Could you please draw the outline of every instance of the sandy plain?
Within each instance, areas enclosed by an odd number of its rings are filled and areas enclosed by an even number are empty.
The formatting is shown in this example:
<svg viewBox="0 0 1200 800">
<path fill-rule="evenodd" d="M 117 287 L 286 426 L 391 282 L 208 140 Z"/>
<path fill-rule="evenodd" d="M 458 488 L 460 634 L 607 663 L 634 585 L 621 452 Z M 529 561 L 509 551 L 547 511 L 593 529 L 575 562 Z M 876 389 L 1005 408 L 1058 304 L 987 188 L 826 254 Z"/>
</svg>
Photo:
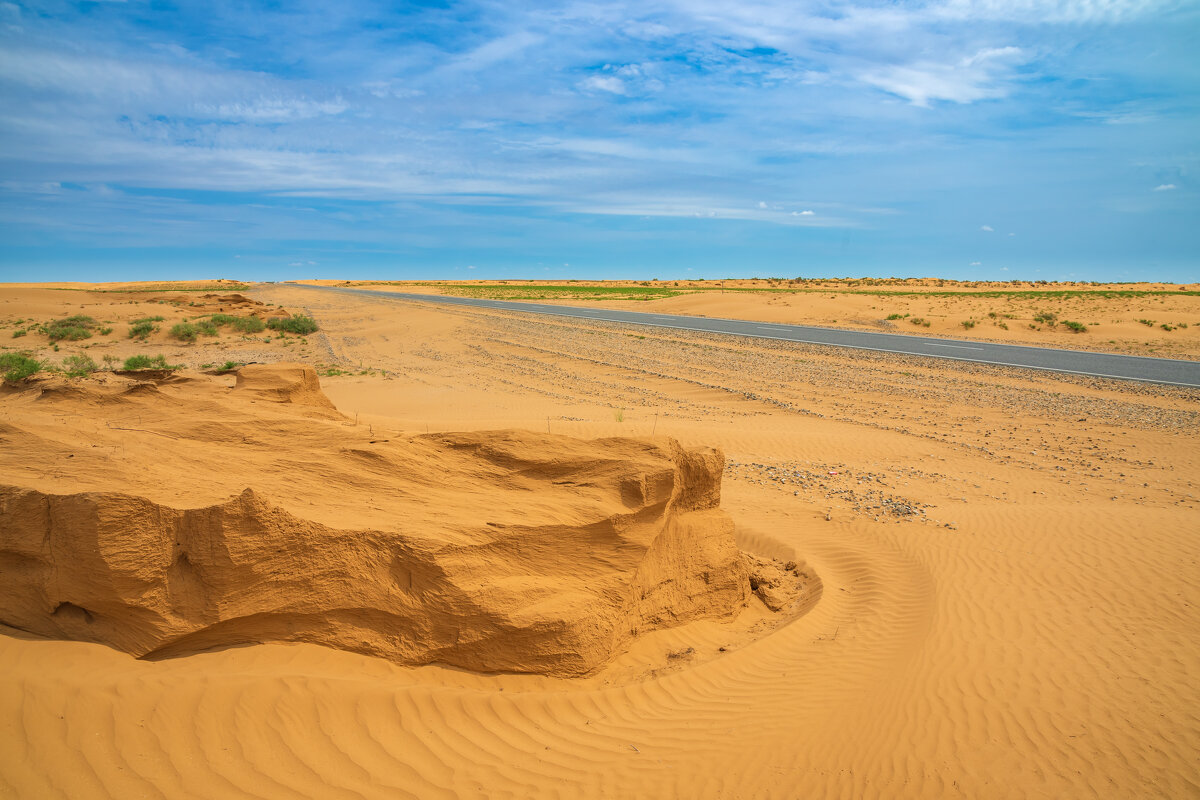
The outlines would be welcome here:
<svg viewBox="0 0 1200 800">
<path fill-rule="evenodd" d="M 729 279 L 716 281 L 453 281 L 397 282 L 301 281 L 321 285 L 356 285 L 380 291 L 443 294 L 651 312 L 883 332 L 1187 359 L 1200 358 L 1200 284 L 1110 284 L 1027 282 L 962 282 L 937 279 L 854 279 L 831 280 Z"/>
<path fill-rule="evenodd" d="M 17 797 L 1182 797 L 1200 794 L 1200 648 L 1196 643 L 1200 539 L 1200 392 L 685 332 L 336 296 L 275 284 L 241 292 L 253 300 L 314 315 L 322 329 L 314 336 L 251 341 L 228 335 L 186 346 L 166 340 L 64 343 L 56 353 L 35 333 L 7 342 L 14 320 L 91 313 L 122 325 L 154 305 L 181 317 L 208 307 L 148 303 L 157 297 L 13 287 L 0 290 L 1 345 L 57 359 L 89 343 L 91 353 L 159 352 L 194 369 L 228 359 L 320 364 L 322 389 L 355 429 L 397 435 L 514 428 L 580 437 L 669 435 L 687 446 L 715 446 L 727 454 L 722 499 L 744 550 L 801 562 L 820 580 L 820 597 L 787 620 L 753 608 L 734 622 L 702 621 L 643 636 L 596 673 L 573 679 L 410 666 L 308 644 L 261 644 L 147 662 L 99 645 L 47 640 L 9 630 L 0 640 L 0 794 Z M 97 428 L 84 412 L 62 418 L 61 440 L 86 444 Z M 126 452 L 153 479 L 152 439 L 129 431 Z M 16 423 L 21 413 L 11 395 L 0 398 L 2 421 Z M 43 453 L 19 453 L 28 468 L 54 469 Z M 1200 316 L 1183 294 L 1177 322 Z"/>
</svg>

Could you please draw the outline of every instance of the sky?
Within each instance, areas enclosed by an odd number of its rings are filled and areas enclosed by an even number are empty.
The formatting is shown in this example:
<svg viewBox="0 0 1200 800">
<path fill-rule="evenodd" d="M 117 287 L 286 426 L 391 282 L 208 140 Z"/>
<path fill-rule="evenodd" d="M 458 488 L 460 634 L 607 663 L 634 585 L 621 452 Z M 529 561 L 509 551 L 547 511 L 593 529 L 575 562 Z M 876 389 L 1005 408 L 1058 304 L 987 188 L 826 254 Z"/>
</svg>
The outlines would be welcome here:
<svg viewBox="0 0 1200 800">
<path fill-rule="evenodd" d="M 499 278 L 940 277 L 979 280 L 1197 281 L 1200 274 L 1200 3 L 1163 0 L 955 0 L 856 3 L 765 0 L 369 2 L 48 2 L 0 2 L 0 281 L 198 278 Z"/>
</svg>

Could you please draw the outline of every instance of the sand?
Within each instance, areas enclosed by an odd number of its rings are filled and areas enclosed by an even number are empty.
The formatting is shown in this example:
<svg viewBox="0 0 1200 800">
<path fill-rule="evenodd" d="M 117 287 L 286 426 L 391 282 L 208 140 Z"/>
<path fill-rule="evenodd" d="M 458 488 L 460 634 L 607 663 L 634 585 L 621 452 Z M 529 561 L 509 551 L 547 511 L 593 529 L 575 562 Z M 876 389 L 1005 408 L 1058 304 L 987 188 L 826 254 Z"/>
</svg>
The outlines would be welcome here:
<svg viewBox="0 0 1200 800">
<path fill-rule="evenodd" d="M 968 283 L 930 279 L 884 281 L 839 280 L 799 282 L 755 280 L 575 283 L 576 288 L 594 286 L 678 293 L 673 296 L 648 295 L 637 299 L 614 299 L 609 295 L 571 294 L 570 290 L 539 299 L 540 286 L 565 287 L 562 282 L 513 281 L 419 282 L 394 283 L 307 281 L 302 283 L 363 286 L 378 291 L 463 295 L 655 313 L 745 320 L 1109 352 L 1168 358 L 1200 359 L 1200 284 L 1118 284 L 1002 282 Z"/>
<path fill-rule="evenodd" d="M 399 436 L 510 429 L 580 438 L 670 436 L 686 447 L 719 447 L 727 458 L 721 499 L 741 548 L 764 558 L 798 561 L 821 590 L 782 626 L 766 608 L 749 608 L 734 621 L 701 620 L 640 636 L 602 670 L 582 677 L 476 673 L 433 665 L 417 667 L 306 643 L 261 643 L 149 662 L 101 645 L 43 639 L 12 631 L 0 639 L 0 720 L 6 744 L 0 756 L 0 793 L 22 797 L 625 797 L 1184 797 L 1200 793 L 1200 649 L 1196 644 L 1200 395 L 1193 391 L 787 344 L 333 296 L 276 285 L 245 292 L 254 299 L 315 315 L 323 329 L 304 344 L 263 343 L 261 358 L 290 362 L 299 346 L 346 374 L 321 376 L 322 389 L 353 429 Z M 5 289 L 3 315 L 22 307 L 29 290 Z M 85 443 L 86 416 L 62 421 Z M 155 479 L 154 462 L 126 466 Z M 16 414 L 0 399 L 0 423 Z"/>
</svg>

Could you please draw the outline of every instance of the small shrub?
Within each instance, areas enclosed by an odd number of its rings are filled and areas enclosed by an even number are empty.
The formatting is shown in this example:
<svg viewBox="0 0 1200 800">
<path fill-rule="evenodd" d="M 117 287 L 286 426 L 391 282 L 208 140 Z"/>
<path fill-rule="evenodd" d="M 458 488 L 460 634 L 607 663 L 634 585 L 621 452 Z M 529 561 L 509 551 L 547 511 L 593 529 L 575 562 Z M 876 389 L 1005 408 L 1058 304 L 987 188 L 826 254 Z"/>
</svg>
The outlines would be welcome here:
<svg viewBox="0 0 1200 800">
<path fill-rule="evenodd" d="M 24 336 L 27 334 L 27 330 L 23 329 L 18 329 L 13 332 L 12 338 L 19 338 Z"/>
<path fill-rule="evenodd" d="M 314 332 L 319 329 L 316 321 L 310 317 L 302 315 L 294 315 L 287 318 L 274 318 L 267 321 L 267 327 L 273 330 L 303 335 Z"/>
<path fill-rule="evenodd" d="M 239 317 L 232 323 L 235 330 L 241 333 L 251 334 L 260 332 L 265 329 L 266 325 L 263 321 L 257 317 L 250 316 L 248 317 Z"/>
<path fill-rule="evenodd" d="M 1143 319 L 1139 319 L 1136 321 L 1148 327 L 1154 327 L 1155 323 L 1153 320 Z"/>
<path fill-rule="evenodd" d="M 1084 333 L 1088 331 L 1087 325 L 1074 321 L 1065 320 L 1061 323 L 1067 328 L 1074 333 Z"/>
<path fill-rule="evenodd" d="M 1004 322 L 998 322 L 997 321 L 996 326 L 1004 330 L 1009 330 L 1008 325 Z"/>
<path fill-rule="evenodd" d="M 152 333 L 158 330 L 158 326 L 154 325 L 155 322 L 159 322 L 165 319 L 161 316 L 154 316 L 137 319 L 132 321 L 128 333 L 128 338 L 133 338 L 144 340 Z"/>
<path fill-rule="evenodd" d="M 235 330 L 241 333 L 256 333 L 262 331 L 266 326 L 262 320 L 254 316 L 241 317 L 225 314 L 213 314 L 209 318 L 214 325 L 219 326 L 231 326 Z"/>
<path fill-rule="evenodd" d="M 1163 330 L 1169 332 L 1174 330 L 1174 326 L 1172 326 L 1166 323 L 1164 323 L 1159 326 Z"/>
<path fill-rule="evenodd" d="M 81 377 L 97 371 L 99 368 L 95 361 L 85 354 L 69 355 L 63 361 L 63 368 L 67 375 L 74 377 Z"/>
<path fill-rule="evenodd" d="M 624 421 L 624 409 L 619 409 L 614 413 L 614 417 L 616 422 L 620 423 Z"/>
<path fill-rule="evenodd" d="M 976 322 L 972 320 L 965 320 L 960 323 L 965 329 L 969 330 L 976 326 Z"/>
<path fill-rule="evenodd" d="M 90 338 L 97 323 L 91 316 L 77 315 L 71 317 L 55 320 L 43 326 L 43 330 L 52 342 L 56 342 L 60 340 L 75 341 Z"/>
<path fill-rule="evenodd" d="M 906 318 L 910 315 L 907 314 L 892 313 L 885 318 L 890 321 L 895 320 Z"/>
<path fill-rule="evenodd" d="M 235 369 L 242 364 L 231 360 L 224 363 L 220 368 L 223 371 L 230 371 Z"/>
<path fill-rule="evenodd" d="M 919 326 L 930 327 L 931 323 L 925 319 L 917 317 L 909 318 L 910 323 L 914 325 Z"/>
<path fill-rule="evenodd" d="M 108 335 L 113 332 L 113 328 L 109 327 L 103 327 L 98 330 L 100 335 Z"/>
<path fill-rule="evenodd" d="M 1052 327 L 1056 325 L 1058 319 L 1056 314 L 1052 312 L 1041 312 L 1033 317 L 1034 321 L 1046 324 Z"/>
<path fill-rule="evenodd" d="M 194 324 L 199 333 L 206 336 L 219 336 L 219 331 L 218 327 L 212 320 L 201 320 Z"/>
<path fill-rule="evenodd" d="M 176 323 L 169 332 L 170 337 L 189 343 L 194 343 L 199 333 L 198 328 L 193 324 L 186 322 Z"/>
<path fill-rule="evenodd" d="M 153 357 L 142 355 L 133 356 L 125 360 L 122 369 L 132 371 L 153 369 L 172 370 L 179 369 L 181 365 L 171 365 L 167 363 L 165 358 L 161 353 Z"/>
<path fill-rule="evenodd" d="M 0 357 L 0 373 L 5 381 L 16 382 L 24 379 L 34 374 L 44 368 L 43 363 L 26 355 L 17 353 L 2 353 Z"/>
</svg>

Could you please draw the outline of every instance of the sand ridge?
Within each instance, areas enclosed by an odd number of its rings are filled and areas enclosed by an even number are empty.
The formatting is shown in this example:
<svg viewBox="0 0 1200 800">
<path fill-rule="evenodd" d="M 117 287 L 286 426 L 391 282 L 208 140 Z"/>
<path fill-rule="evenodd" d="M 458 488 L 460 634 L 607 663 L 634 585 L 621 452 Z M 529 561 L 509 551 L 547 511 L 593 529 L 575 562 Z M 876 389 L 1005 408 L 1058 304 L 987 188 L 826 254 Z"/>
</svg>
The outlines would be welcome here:
<svg viewBox="0 0 1200 800">
<path fill-rule="evenodd" d="M 723 456 L 713 449 L 682 449 L 675 440 L 581 439 L 518 430 L 363 439 L 323 395 L 312 367 L 287 363 L 241 367 L 230 391 L 217 379 L 186 373 L 153 383 L 115 375 L 107 384 L 51 377 L 6 386 L 12 416 L 3 425 L 10 446 L 0 464 L 10 483 L 0 487 L 0 568 L 8 590 L 0 603 L 0 622 L 31 633 L 107 644 L 140 657 L 178 656 L 241 643 L 308 641 L 388 658 L 402 664 L 443 663 L 484 672 L 510 671 L 562 675 L 596 672 L 640 633 L 710 617 L 731 618 L 740 612 L 756 588 L 777 612 L 790 605 L 803 586 L 785 587 L 774 573 L 750 586 L 729 518 L 719 510 Z M 147 433 L 161 438 L 153 446 L 158 473 L 192 479 L 201 458 L 222 463 L 221 487 L 202 486 L 211 497 L 245 485 L 233 498 L 182 507 L 172 480 L 147 481 L 124 460 L 104 455 L 109 448 L 146 447 Z M 95 426 L 89 447 L 80 451 L 54 425 L 64 416 L 82 411 Z M 46 480 L 42 473 L 65 456 L 69 465 Z"/>
</svg>

